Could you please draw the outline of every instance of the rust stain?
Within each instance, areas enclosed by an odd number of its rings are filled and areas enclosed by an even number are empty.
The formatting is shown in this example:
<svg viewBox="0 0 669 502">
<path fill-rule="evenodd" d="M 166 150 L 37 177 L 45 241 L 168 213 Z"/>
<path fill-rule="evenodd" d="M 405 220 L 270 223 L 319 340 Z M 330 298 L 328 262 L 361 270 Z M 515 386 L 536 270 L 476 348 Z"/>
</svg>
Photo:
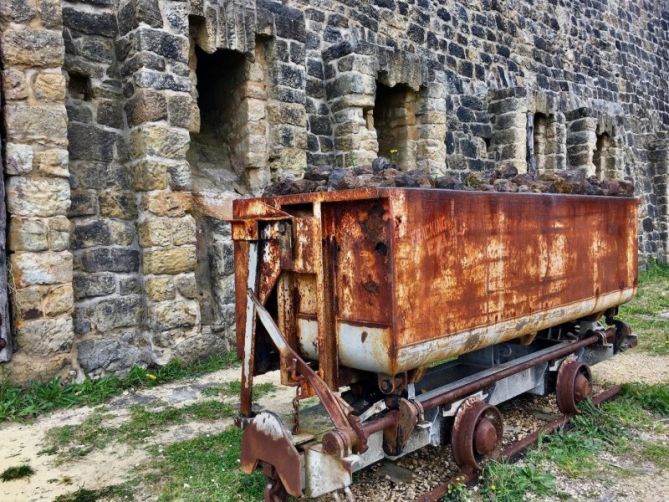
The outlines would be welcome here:
<svg viewBox="0 0 669 502">
<path fill-rule="evenodd" d="M 338 349 L 334 340 L 322 345 L 334 335 L 334 323 L 344 322 L 367 326 L 389 326 L 389 337 L 385 344 L 386 356 L 395 369 L 399 350 L 484 327 L 515 321 L 520 331 L 529 316 L 605 297 L 637 286 L 637 199 L 545 194 L 519 194 L 395 188 L 372 188 L 337 192 L 310 193 L 234 202 L 234 216 L 239 219 L 268 219 L 292 214 L 293 254 L 291 269 L 281 271 L 292 274 L 296 314 L 326 319 L 321 332 L 320 363 L 329 384 L 336 381 Z M 245 223 L 235 243 L 236 273 L 244 277 L 245 240 L 253 236 L 255 226 Z M 474 350 L 492 342 L 489 337 L 473 336 L 458 347 L 459 352 Z M 271 266 L 265 273 L 273 277 L 277 270 Z M 237 323 L 243 322 L 244 313 L 238 310 Z"/>
</svg>

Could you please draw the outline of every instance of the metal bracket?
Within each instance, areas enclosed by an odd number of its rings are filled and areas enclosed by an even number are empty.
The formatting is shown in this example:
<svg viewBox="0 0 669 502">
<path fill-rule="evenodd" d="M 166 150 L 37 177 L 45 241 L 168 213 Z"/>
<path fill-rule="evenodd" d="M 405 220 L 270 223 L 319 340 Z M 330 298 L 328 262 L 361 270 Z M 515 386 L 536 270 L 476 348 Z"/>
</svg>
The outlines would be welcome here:
<svg viewBox="0 0 669 502">
<path fill-rule="evenodd" d="M 322 378 L 314 371 L 286 341 L 271 315 L 262 305 L 250 287 L 247 291 L 248 298 L 255 306 L 255 312 L 282 356 L 293 360 L 296 368 L 302 376 L 306 378 L 321 402 L 333 423 L 335 430 L 328 433 L 323 437 L 323 447 L 325 452 L 346 456 L 352 450 L 358 453 L 366 452 L 367 446 L 366 437 L 361 427 L 359 418 L 353 415 L 343 400 L 333 393 Z"/>
</svg>

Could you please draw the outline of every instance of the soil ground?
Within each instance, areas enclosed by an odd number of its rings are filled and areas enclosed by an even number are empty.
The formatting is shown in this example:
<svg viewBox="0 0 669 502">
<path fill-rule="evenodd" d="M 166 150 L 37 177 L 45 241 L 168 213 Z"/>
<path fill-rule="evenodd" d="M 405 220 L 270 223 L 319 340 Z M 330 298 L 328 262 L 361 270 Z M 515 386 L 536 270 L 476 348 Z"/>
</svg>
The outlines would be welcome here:
<svg viewBox="0 0 669 502">
<path fill-rule="evenodd" d="M 97 413 L 104 413 L 106 425 L 123 424 L 131 415 L 133 407 L 141 405 L 155 410 L 184 407 L 207 401 L 211 395 L 207 390 L 238 379 L 239 369 L 235 368 L 212 373 L 191 382 L 182 381 L 135 393 L 126 393 L 99 407 L 83 407 L 60 411 L 41 417 L 32 423 L 3 425 L 3 439 L 0 449 L 0 472 L 11 466 L 27 464 L 35 471 L 31 477 L 0 483 L 0 501 L 51 501 L 60 495 L 71 493 L 83 488 L 94 491 L 136 479 L 138 470 L 151 461 L 153 448 L 160 450 L 168 445 L 201 436 L 215 434 L 229 428 L 233 422 L 232 417 L 203 421 L 193 420 L 152 430 L 148 440 L 134 445 L 113 441 L 80 457 L 70 456 L 64 460 L 49 451 L 49 431 L 69 425 L 80 425 Z M 669 472 L 649 463 L 639 464 L 636 458 L 627 458 L 623 455 L 603 454 L 599 460 L 610 468 L 607 475 L 585 481 L 557 475 L 559 491 L 576 500 L 664 500 L 669 490 Z M 382 462 L 358 476 L 352 492 L 357 500 L 410 500 L 456 472 L 446 448 L 427 448 L 398 461 L 399 471 Z M 601 384 L 641 381 L 650 383 L 669 382 L 669 357 L 630 351 L 594 367 L 595 378 Z M 554 403 L 548 398 L 520 398 L 504 407 L 507 442 L 523 435 L 555 413 Z M 290 413 L 293 391 L 279 386 L 277 372 L 259 378 L 257 383 L 272 382 L 277 386 L 259 401 L 263 407 L 284 413 Z M 151 487 L 141 482 L 133 487 L 131 498 L 138 500 L 157 500 L 160 493 L 151 493 Z M 669 442 L 669 435 L 666 431 L 651 438 L 664 443 Z M 230 396 L 229 401 L 234 404 L 236 398 Z"/>
<path fill-rule="evenodd" d="M 238 471 L 239 433 L 232 425 L 238 404 L 239 368 L 231 368 L 134 392 L 127 391 L 97 407 L 79 407 L 57 411 L 25 423 L 0 422 L 0 502 L 27 501 L 84 502 L 96 500 L 183 501 L 244 500 L 262 499 L 263 481 L 262 476 L 244 476 Z M 627 435 L 622 447 L 592 449 L 589 459 L 577 457 L 571 468 L 557 467 L 557 460 L 529 456 L 513 465 L 513 476 L 526 478 L 529 488 L 512 497 L 497 496 L 497 500 L 539 500 L 642 501 L 665 501 L 669 492 L 669 418 L 632 407 L 624 411 L 630 417 L 621 433 Z M 669 268 L 660 268 L 644 274 L 637 298 L 623 309 L 622 314 L 639 335 L 639 347 L 593 367 L 593 375 L 598 388 L 629 382 L 658 384 L 666 404 L 669 381 Z M 456 473 L 447 447 L 435 448 L 427 447 L 394 462 L 381 462 L 355 475 L 352 495 L 359 501 L 407 501 L 433 488 Z M 522 396 L 500 406 L 505 422 L 504 442 L 511 442 L 537 428 L 557 415 L 554 397 Z M 280 386 L 278 372 L 256 378 L 259 406 L 284 415 L 291 413 L 294 389 Z M 451 495 L 450 500 L 490 500 L 496 485 L 485 482 Z M 7 468 L 29 466 L 33 472 L 30 476 L 7 481 L 1 479 Z M 541 496 L 531 489 L 545 483 L 549 472 L 552 489 Z M 580 441 L 591 443 L 590 438 L 581 431 Z M 611 434 L 615 447 L 616 431 Z"/>
</svg>

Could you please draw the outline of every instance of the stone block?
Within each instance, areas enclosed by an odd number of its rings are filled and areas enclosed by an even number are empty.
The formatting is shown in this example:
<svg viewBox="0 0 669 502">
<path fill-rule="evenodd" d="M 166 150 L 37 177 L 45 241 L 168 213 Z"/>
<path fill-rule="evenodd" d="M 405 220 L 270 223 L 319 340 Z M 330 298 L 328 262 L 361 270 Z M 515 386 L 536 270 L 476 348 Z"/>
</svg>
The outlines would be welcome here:
<svg viewBox="0 0 669 502">
<path fill-rule="evenodd" d="M 33 286 L 14 291 L 11 304 L 13 309 L 14 321 L 18 323 L 26 320 L 37 319 L 44 316 L 42 301 L 42 286 Z"/>
<path fill-rule="evenodd" d="M 143 89 L 139 89 L 126 103 L 124 107 L 129 127 L 131 127 L 149 122 L 161 121 L 167 119 L 167 100 L 164 93 L 158 91 Z"/>
<path fill-rule="evenodd" d="M 7 193 L 7 207 L 10 214 L 21 216 L 49 216 L 66 214 L 70 204 L 70 188 L 67 180 L 60 178 L 39 178 L 31 179 L 20 176 L 12 176 L 7 181 L 6 189 Z"/>
<path fill-rule="evenodd" d="M 160 249 L 144 250 L 142 267 L 145 274 L 176 274 L 184 272 L 190 272 L 194 270 L 197 262 L 195 246 L 182 246 L 178 247 Z"/>
<path fill-rule="evenodd" d="M 184 129 L 172 128 L 152 124 L 148 124 L 140 128 L 136 128 L 131 131 L 130 140 L 130 147 L 132 155 L 136 158 L 144 156 L 156 156 L 171 159 L 184 159 L 190 144 L 190 137 L 188 131 Z"/>
<path fill-rule="evenodd" d="M 12 216 L 10 220 L 8 241 L 9 247 L 12 251 L 44 251 L 48 249 L 48 224 L 44 219 L 30 218 L 25 218 Z"/>
<path fill-rule="evenodd" d="M 5 104 L 5 119 L 7 139 L 10 142 L 27 142 L 67 147 L 67 116 L 64 104 L 42 104 L 30 106 L 23 102 Z"/>
<path fill-rule="evenodd" d="M 170 165 L 168 169 L 169 175 L 169 186 L 172 190 L 179 191 L 190 191 L 192 188 L 192 178 L 190 166 L 188 162 L 184 161 L 183 162 L 179 162 Z"/>
<path fill-rule="evenodd" d="M 189 94 L 184 94 L 180 93 L 170 95 L 168 101 L 169 119 L 170 125 L 186 129 L 191 133 L 198 133 L 200 129 L 200 113 L 197 104 Z"/>
<path fill-rule="evenodd" d="M 120 280 L 119 283 L 119 292 L 121 295 L 142 294 L 142 288 L 140 280 L 138 277 L 128 277 Z"/>
<path fill-rule="evenodd" d="M 44 314 L 50 317 L 54 317 L 63 314 L 71 314 L 74 306 L 73 287 L 71 283 L 45 288 L 43 300 L 43 310 Z"/>
<path fill-rule="evenodd" d="M 71 224 L 69 219 L 65 216 L 57 216 L 48 219 L 48 237 L 49 249 L 52 251 L 63 251 L 69 248 L 70 244 L 70 236 Z"/>
<path fill-rule="evenodd" d="M 145 27 L 140 27 L 134 34 L 134 42 L 135 50 L 140 51 L 148 51 L 153 52 L 168 59 L 188 63 L 189 43 L 186 37 L 171 34 L 162 30 L 153 29 Z"/>
<path fill-rule="evenodd" d="M 62 29 L 62 0 L 37 0 L 38 8 L 42 25 L 47 28 L 53 29 L 55 28 Z"/>
<path fill-rule="evenodd" d="M 188 244 L 195 244 L 196 240 L 196 225 L 195 220 L 192 216 L 188 215 L 181 218 L 172 218 L 170 224 L 173 244 L 177 246 Z"/>
<path fill-rule="evenodd" d="M 117 328 L 135 326 L 140 323 L 142 315 L 142 306 L 141 297 L 137 296 L 123 296 L 121 297 L 106 297 L 93 303 L 87 303 L 78 305 L 75 309 L 75 329 L 80 334 L 93 333 L 104 333 Z"/>
<path fill-rule="evenodd" d="M 199 307 L 197 302 L 191 301 L 177 300 L 179 301 L 167 301 L 154 304 L 149 307 L 148 315 L 150 324 L 152 328 L 159 331 L 163 331 L 178 328 L 189 328 L 195 326 L 198 320 L 199 314 Z"/>
<path fill-rule="evenodd" d="M 138 230 L 140 243 L 143 247 L 162 246 L 169 246 L 172 241 L 172 231 L 171 218 L 161 218 L 153 217 L 144 220 L 139 225 Z"/>
<path fill-rule="evenodd" d="M 61 352 L 69 352 L 74 340 L 74 336 L 72 319 L 69 315 L 66 315 L 54 318 L 43 318 L 24 321 L 17 324 L 17 341 L 21 350 L 28 354 L 42 357 Z"/>
<path fill-rule="evenodd" d="M 170 176 L 169 171 L 171 165 L 156 159 L 142 159 L 134 165 L 133 169 L 135 173 L 134 180 L 134 185 L 135 189 L 141 191 L 164 190 L 168 188 Z"/>
<path fill-rule="evenodd" d="M 41 174 L 46 176 L 63 177 L 68 178 L 69 176 L 68 162 L 69 158 L 68 151 L 64 149 L 49 149 L 45 150 L 39 151 L 34 154 L 34 164 L 37 171 Z"/>
<path fill-rule="evenodd" d="M 25 72 L 14 68 L 8 68 L 2 71 L 2 87 L 6 101 L 13 101 L 26 99 L 28 96 L 28 89 Z"/>
<path fill-rule="evenodd" d="M 94 10 L 86 10 L 79 8 L 64 6 L 62 12 L 64 26 L 72 29 L 78 32 L 94 35 L 101 35 L 107 37 L 114 37 L 118 31 L 117 26 L 116 17 L 113 12 L 98 9 Z"/>
<path fill-rule="evenodd" d="M 78 269 L 88 272 L 122 272 L 124 273 L 137 272 L 139 268 L 139 251 L 134 249 L 126 248 L 95 248 L 84 250 L 77 258 Z"/>
<path fill-rule="evenodd" d="M 0 4 L 0 20 L 4 23 L 14 22 L 15 23 L 26 24 L 36 15 L 35 2 L 32 0 L 3 0 Z"/>
<path fill-rule="evenodd" d="M 145 279 L 145 291 L 149 299 L 156 302 L 160 302 L 175 299 L 175 289 L 174 278 L 171 276 L 153 276 Z"/>
<path fill-rule="evenodd" d="M 193 207 L 193 201 L 192 194 L 187 192 L 151 192 L 142 195 L 141 202 L 141 206 L 142 210 L 150 212 L 158 216 L 168 216 L 173 217 L 182 216 L 192 211 Z"/>
<path fill-rule="evenodd" d="M 35 285 L 42 285 L 68 283 L 72 281 L 73 271 L 73 264 L 72 255 L 69 251 L 53 252 L 48 251 L 39 253 L 27 252 L 16 252 L 10 256 L 10 265 L 15 287 L 20 288 Z"/>
<path fill-rule="evenodd" d="M 115 337 L 110 339 L 91 339 L 80 342 L 77 346 L 77 359 L 80 367 L 87 373 L 113 373 L 126 371 L 134 366 L 145 367 L 153 362 L 151 351 L 147 348 L 139 348 Z"/>
<path fill-rule="evenodd" d="M 99 219 L 91 221 L 75 222 L 72 234 L 72 246 L 74 250 L 79 249 L 97 246 L 104 246 L 112 244 L 110 229 L 106 220 Z"/>
<path fill-rule="evenodd" d="M 7 143 L 6 146 L 6 157 L 5 172 L 9 175 L 21 175 L 31 173 L 33 166 L 33 147 L 27 144 Z"/>
<path fill-rule="evenodd" d="M 96 120 L 98 124 L 121 130 L 124 126 L 123 115 L 123 109 L 119 101 L 110 99 L 104 99 L 97 102 Z"/>
<path fill-rule="evenodd" d="M 98 208 L 97 192 L 92 190 L 85 190 L 81 191 L 76 191 L 71 193 L 71 205 L 67 215 L 71 217 L 93 215 L 97 214 Z"/>
<path fill-rule="evenodd" d="M 104 38 L 95 36 L 91 36 L 87 37 L 83 37 L 78 40 L 82 41 L 78 47 L 78 55 L 89 62 L 93 62 L 102 63 L 108 65 L 113 63 L 114 59 L 114 43 L 113 39 Z M 69 52 L 66 45 L 66 52 L 69 57 Z"/>
<path fill-rule="evenodd" d="M 30 67 L 62 67 L 64 54 L 64 46 L 61 32 L 54 30 L 34 29 L 25 27 L 8 29 L 2 33 L 0 49 L 5 67 L 21 66 Z"/>
<path fill-rule="evenodd" d="M 110 295 L 116 291 L 116 284 L 114 276 L 110 273 L 91 274 L 75 272 L 73 280 L 73 285 L 74 295 L 77 300 L 94 297 Z"/>
<path fill-rule="evenodd" d="M 137 210 L 134 192 L 123 192 L 112 190 L 110 191 L 104 191 L 99 194 L 99 206 L 101 215 L 107 217 L 123 219 L 134 219 L 137 215 Z"/>
<path fill-rule="evenodd" d="M 169 90 L 181 92 L 192 92 L 193 84 L 189 78 L 153 70 L 141 68 L 134 73 L 134 84 L 140 88 L 150 88 L 160 90 Z"/>
<path fill-rule="evenodd" d="M 175 282 L 178 292 L 184 297 L 190 299 L 194 299 L 199 296 L 199 292 L 195 276 L 195 275 L 191 273 L 189 274 L 184 274 L 176 277 Z"/>
<path fill-rule="evenodd" d="M 67 129 L 67 134 L 69 142 L 70 159 L 78 159 L 110 162 L 114 157 L 114 146 L 116 142 L 120 137 L 117 133 L 97 127 L 91 124 L 71 123 Z"/>
<path fill-rule="evenodd" d="M 58 73 L 46 72 L 38 73 L 35 77 L 32 86 L 34 95 L 36 99 L 45 101 L 62 102 L 65 97 L 65 78 L 61 71 L 57 72 Z"/>
</svg>

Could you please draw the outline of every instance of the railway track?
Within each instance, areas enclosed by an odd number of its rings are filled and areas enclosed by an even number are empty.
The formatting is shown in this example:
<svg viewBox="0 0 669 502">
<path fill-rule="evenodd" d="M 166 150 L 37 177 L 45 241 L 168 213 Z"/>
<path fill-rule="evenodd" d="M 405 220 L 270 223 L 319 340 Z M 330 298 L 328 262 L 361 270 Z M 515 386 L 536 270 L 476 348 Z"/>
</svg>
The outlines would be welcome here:
<svg viewBox="0 0 669 502">
<path fill-rule="evenodd" d="M 528 448 L 535 444 L 542 435 L 549 434 L 568 425 L 576 414 L 566 414 L 544 425 L 538 429 L 524 437 L 508 445 L 501 451 L 500 458 L 503 459 L 511 460 L 519 456 Z M 430 491 L 418 497 L 415 502 L 438 502 L 448 491 L 451 486 L 458 484 L 470 484 L 478 479 L 479 472 L 468 468 L 461 470 L 456 474 Z M 616 396 L 620 391 L 620 386 L 614 386 L 595 395 L 592 399 L 593 405 L 598 405 Z"/>
</svg>

